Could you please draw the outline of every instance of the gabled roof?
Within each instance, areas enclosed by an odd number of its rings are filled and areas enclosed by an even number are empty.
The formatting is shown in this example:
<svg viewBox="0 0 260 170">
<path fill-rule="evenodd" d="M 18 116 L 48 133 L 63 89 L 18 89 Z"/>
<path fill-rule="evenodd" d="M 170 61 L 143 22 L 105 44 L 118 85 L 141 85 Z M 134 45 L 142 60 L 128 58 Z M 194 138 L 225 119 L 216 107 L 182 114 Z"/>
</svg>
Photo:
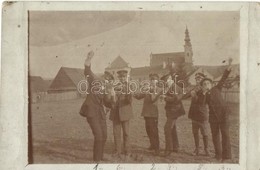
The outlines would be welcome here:
<svg viewBox="0 0 260 170">
<path fill-rule="evenodd" d="M 69 76 L 73 83 L 77 86 L 78 82 L 84 78 L 84 69 L 76 68 L 61 67 L 61 69 L 63 69 L 65 73 Z"/>
<path fill-rule="evenodd" d="M 183 52 L 174 52 L 172 53 L 165 53 L 155 54 L 151 54 L 151 58 L 150 65 L 153 66 L 158 65 L 162 65 L 164 61 L 165 62 L 167 63 L 169 60 L 169 62 L 173 62 L 178 64 L 179 63 L 184 63 L 185 61 L 185 53 Z"/>
<path fill-rule="evenodd" d="M 49 86 L 48 82 L 43 79 L 41 78 L 43 77 L 37 76 L 29 76 L 29 82 L 30 88 L 30 92 L 47 92 Z"/>
<path fill-rule="evenodd" d="M 119 56 L 111 63 L 110 68 L 114 68 L 112 69 L 117 68 L 123 68 L 128 67 L 128 63 L 120 56 Z"/>
<path fill-rule="evenodd" d="M 84 71 L 83 69 L 75 68 L 61 67 L 59 71 L 54 79 L 51 84 L 49 88 L 49 90 L 76 90 L 77 88 L 78 82 L 84 79 Z"/>
</svg>

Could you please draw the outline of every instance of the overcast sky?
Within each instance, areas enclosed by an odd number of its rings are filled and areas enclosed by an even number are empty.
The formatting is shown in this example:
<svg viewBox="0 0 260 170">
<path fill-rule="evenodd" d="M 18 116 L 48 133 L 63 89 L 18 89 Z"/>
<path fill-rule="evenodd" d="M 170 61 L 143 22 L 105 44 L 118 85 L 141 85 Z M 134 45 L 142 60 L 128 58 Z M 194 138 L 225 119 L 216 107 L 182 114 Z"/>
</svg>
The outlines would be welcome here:
<svg viewBox="0 0 260 170">
<path fill-rule="evenodd" d="M 225 58 L 232 57 L 235 63 L 239 63 L 239 12 L 159 12 L 30 12 L 30 46 L 29 67 L 31 75 L 38 75 L 47 78 L 54 78 L 61 66 L 83 68 L 84 60 L 88 51 L 93 49 L 95 53 L 95 57 L 92 65 L 94 72 L 103 72 L 105 67 L 119 55 L 125 59 L 132 67 L 149 66 L 149 55 L 152 53 L 177 52 L 184 51 L 184 33 L 186 25 L 188 27 L 194 54 L 193 58 L 194 64 L 205 65 L 220 65 Z"/>
</svg>

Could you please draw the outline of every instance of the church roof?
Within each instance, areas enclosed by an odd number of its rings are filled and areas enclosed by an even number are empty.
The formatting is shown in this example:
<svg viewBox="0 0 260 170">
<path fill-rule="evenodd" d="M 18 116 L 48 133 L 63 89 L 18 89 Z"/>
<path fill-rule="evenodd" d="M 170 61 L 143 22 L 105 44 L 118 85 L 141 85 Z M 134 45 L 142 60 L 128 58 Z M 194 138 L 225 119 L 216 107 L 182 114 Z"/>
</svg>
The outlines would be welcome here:
<svg viewBox="0 0 260 170">
<path fill-rule="evenodd" d="M 162 65 L 164 61 L 165 62 L 167 63 L 169 60 L 169 62 L 173 62 L 177 64 L 180 63 L 184 63 L 185 61 L 185 53 L 183 52 L 174 52 L 172 53 L 163 53 L 155 54 L 151 54 L 151 58 L 150 65 L 153 66 L 158 65 Z"/>
<path fill-rule="evenodd" d="M 114 69 L 115 68 L 123 68 L 128 67 L 128 63 L 120 56 L 119 56 L 111 63 L 110 68 Z"/>
</svg>

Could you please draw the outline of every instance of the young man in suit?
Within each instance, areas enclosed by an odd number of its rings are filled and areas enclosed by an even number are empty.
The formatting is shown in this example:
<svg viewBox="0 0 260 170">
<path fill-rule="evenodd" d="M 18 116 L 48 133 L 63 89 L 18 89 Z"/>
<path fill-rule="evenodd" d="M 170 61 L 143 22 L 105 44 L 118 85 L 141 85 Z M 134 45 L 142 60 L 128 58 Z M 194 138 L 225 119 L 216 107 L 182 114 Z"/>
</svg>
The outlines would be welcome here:
<svg viewBox="0 0 260 170">
<path fill-rule="evenodd" d="M 121 158 L 122 151 L 121 150 L 121 131 L 123 131 L 123 152 L 125 156 L 129 155 L 130 148 L 129 129 L 129 122 L 132 117 L 133 117 L 132 106 L 132 94 L 128 92 L 128 85 L 127 78 L 128 72 L 125 70 L 120 70 L 116 73 L 118 74 L 119 82 L 115 87 L 115 93 L 113 96 L 112 100 L 110 100 L 111 111 L 110 112 L 110 120 L 112 120 L 113 124 L 113 131 L 115 146 L 115 156 L 119 158 Z"/>
<path fill-rule="evenodd" d="M 229 59 L 229 65 L 227 69 L 225 70 L 221 79 L 216 86 L 213 86 L 213 83 L 211 79 L 205 78 L 201 81 L 201 85 L 205 92 L 206 91 L 207 98 L 207 102 L 209 106 L 209 119 L 211 130 L 212 136 L 215 152 L 215 158 L 218 160 L 222 160 L 224 162 L 231 159 L 232 155 L 231 154 L 231 148 L 229 130 L 229 112 L 227 108 L 227 105 L 222 96 L 221 91 L 225 81 L 228 77 L 231 71 L 232 66 L 231 68 L 232 59 Z M 220 139 L 220 131 L 221 132 L 222 142 Z"/>
<path fill-rule="evenodd" d="M 195 145 L 195 149 L 194 153 L 195 155 L 199 155 L 199 140 L 200 142 L 199 135 L 199 131 L 200 131 L 203 137 L 204 149 L 206 157 L 207 156 L 209 156 L 208 145 L 208 134 L 207 130 L 208 118 L 208 106 L 206 102 L 206 91 L 202 90 L 200 83 L 206 76 L 202 73 L 196 73 L 195 78 L 196 82 L 196 86 L 194 90 L 191 91 L 191 104 L 188 117 L 192 120 L 192 130 L 194 138 Z"/>
<path fill-rule="evenodd" d="M 153 150 L 155 151 L 155 155 L 158 156 L 159 154 L 159 143 L 158 124 L 158 110 L 157 101 L 159 98 L 161 93 L 160 92 L 158 93 L 159 90 L 157 90 L 157 84 L 159 79 L 159 75 L 157 74 L 152 74 L 152 72 L 149 76 L 151 85 L 150 83 L 149 91 L 139 93 L 134 95 L 135 98 L 139 100 L 142 99 L 144 99 L 143 103 L 142 114 L 145 120 L 145 126 L 146 130 L 150 143 L 150 145 L 149 150 Z"/>
<path fill-rule="evenodd" d="M 174 134 L 178 134 L 177 133 L 173 133 L 173 127 L 176 126 L 176 122 L 178 118 L 179 117 L 185 114 L 185 112 L 181 99 L 180 99 L 178 94 L 181 93 L 179 90 L 181 90 L 181 88 L 177 88 L 177 89 L 179 92 L 175 91 L 177 92 L 171 91 L 174 90 L 170 87 L 174 87 L 175 86 L 171 83 L 174 79 L 173 75 L 169 74 L 170 75 L 163 76 L 161 79 L 165 81 L 166 81 L 167 87 L 168 88 L 170 88 L 165 95 L 163 95 L 164 99 L 166 103 L 165 107 L 166 113 L 166 117 L 167 119 L 164 127 L 165 137 L 165 151 L 164 155 L 165 157 L 169 156 L 174 149 L 173 146 L 174 146 L 174 142 L 176 142 L 173 137 Z"/>
</svg>

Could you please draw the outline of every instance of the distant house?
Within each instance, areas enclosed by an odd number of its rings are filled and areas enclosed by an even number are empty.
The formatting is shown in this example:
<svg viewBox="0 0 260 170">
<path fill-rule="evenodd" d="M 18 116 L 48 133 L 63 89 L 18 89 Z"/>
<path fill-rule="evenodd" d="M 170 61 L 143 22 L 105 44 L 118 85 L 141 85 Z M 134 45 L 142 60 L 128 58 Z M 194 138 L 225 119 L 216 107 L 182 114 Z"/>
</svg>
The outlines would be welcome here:
<svg viewBox="0 0 260 170">
<path fill-rule="evenodd" d="M 84 70 L 83 69 L 75 68 L 61 67 L 56 76 L 53 80 L 48 90 L 48 93 L 56 93 L 72 91 L 77 91 L 77 88 L 78 84 L 80 81 L 85 79 L 84 72 Z"/>
<path fill-rule="evenodd" d="M 42 77 L 38 76 L 29 76 L 29 89 L 30 93 L 47 93 L 48 88 L 50 84 L 49 83 L 50 81 L 42 79 Z"/>
<path fill-rule="evenodd" d="M 112 63 L 110 63 L 108 67 L 105 68 L 105 71 L 107 71 L 111 73 L 114 77 L 115 78 L 117 78 L 117 71 L 122 70 L 127 70 L 129 75 L 130 74 L 131 69 L 128 63 L 120 56 L 119 56 L 113 60 Z"/>
<path fill-rule="evenodd" d="M 28 77 L 29 81 L 29 98 L 30 102 L 36 102 L 40 101 L 43 95 L 47 94 L 48 89 L 51 81 L 49 80 L 44 80 L 42 77 L 38 76 L 30 76 Z"/>
</svg>

